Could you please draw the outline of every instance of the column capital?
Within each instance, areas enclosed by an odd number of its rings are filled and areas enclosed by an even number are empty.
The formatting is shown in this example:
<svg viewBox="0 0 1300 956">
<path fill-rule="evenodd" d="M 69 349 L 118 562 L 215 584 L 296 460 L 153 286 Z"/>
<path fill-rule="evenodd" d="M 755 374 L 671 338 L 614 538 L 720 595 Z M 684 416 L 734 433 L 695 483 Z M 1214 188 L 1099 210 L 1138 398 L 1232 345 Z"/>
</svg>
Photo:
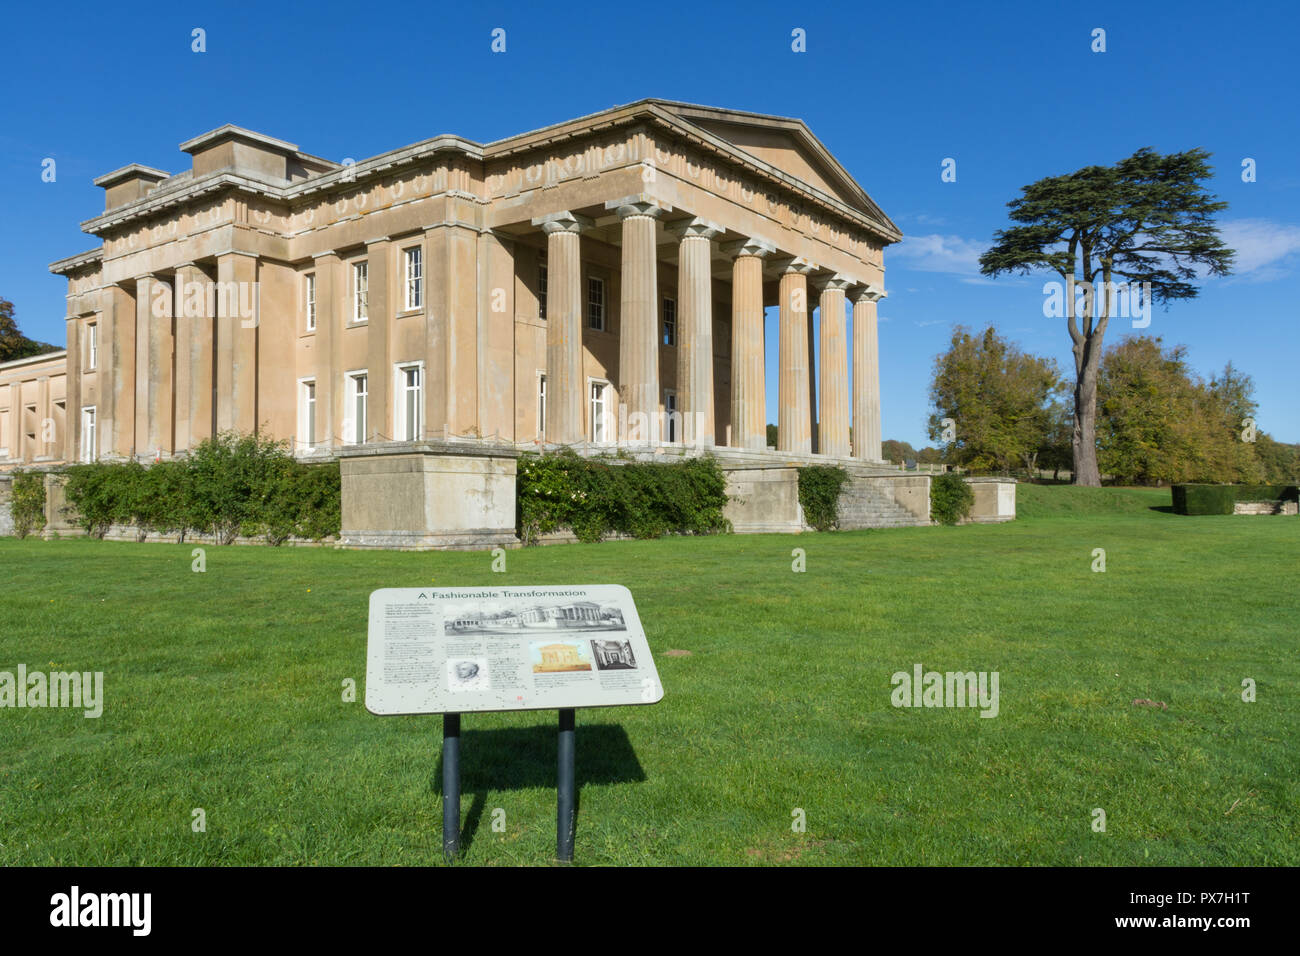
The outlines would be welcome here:
<svg viewBox="0 0 1300 956">
<path fill-rule="evenodd" d="M 817 265 L 805 257 L 785 257 L 774 260 L 773 264 L 781 274 L 799 274 L 807 276 L 817 271 Z"/>
<path fill-rule="evenodd" d="M 538 227 L 548 236 L 555 233 L 569 233 L 578 234 L 592 227 L 594 223 L 592 219 L 566 210 L 531 219 L 531 225 Z"/>
<path fill-rule="evenodd" d="M 812 284 L 821 292 L 834 291 L 846 291 L 855 284 L 853 280 L 839 273 L 834 273 L 818 277 L 812 280 Z"/>
<path fill-rule="evenodd" d="M 680 239 L 695 238 L 711 239 L 725 232 L 724 228 L 711 221 L 698 217 L 692 217 L 687 219 L 674 222 L 665 225 L 666 230 Z"/>
<path fill-rule="evenodd" d="M 332 249 L 311 254 L 311 259 L 315 260 L 328 257 L 338 257 L 338 252 Z"/>
<path fill-rule="evenodd" d="M 723 254 L 731 258 L 749 257 L 762 258 L 773 254 L 777 251 L 775 245 L 765 240 L 757 238 L 745 238 L 722 244 L 720 248 Z"/>
<path fill-rule="evenodd" d="M 665 213 L 673 212 L 673 207 L 646 194 L 636 194 L 605 202 L 605 210 L 615 210 L 621 220 L 636 216 L 646 216 L 652 218 L 656 218 Z"/>
<path fill-rule="evenodd" d="M 874 302 L 882 298 L 887 297 L 887 293 L 879 286 L 872 283 L 864 284 L 858 283 L 852 293 L 852 299 L 855 303 L 865 301 Z"/>
</svg>

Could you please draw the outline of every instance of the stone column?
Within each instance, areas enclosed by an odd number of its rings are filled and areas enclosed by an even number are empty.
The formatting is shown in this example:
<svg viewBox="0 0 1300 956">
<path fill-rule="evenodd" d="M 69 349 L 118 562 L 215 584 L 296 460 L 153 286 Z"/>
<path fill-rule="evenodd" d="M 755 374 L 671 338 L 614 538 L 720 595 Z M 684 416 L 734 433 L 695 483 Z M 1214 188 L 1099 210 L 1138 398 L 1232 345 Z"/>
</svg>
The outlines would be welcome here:
<svg viewBox="0 0 1300 956">
<path fill-rule="evenodd" d="M 335 426 L 336 393 L 342 383 L 336 383 L 336 372 L 341 375 L 341 369 L 336 370 L 334 363 L 335 341 L 341 337 L 347 298 L 346 293 L 340 294 L 342 268 L 339 256 L 333 250 L 314 255 L 316 294 L 316 330 L 313 344 L 316 406 L 316 434 L 309 437 L 318 451 L 331 450 L 342 431 Z"/>
<path fill-rule="evenodd" d="M 848 351 L 845 309 L 845 290 L 851 285 L 850 281 L 837 274 L 821 281 L 820 312 L 820 359 L 821 371 L 819 397 L 820 417 L 818 425 L 818 453 L 844 459 L 850 456 Z"/>
<path fill-rule="evenodd" d="M 853 453 L 855 457 L 878 462 L 882 456 L 877 331 L 877 300 L 885 296 L 884 291 L 874 284 L 856 288 L 853 293 L 853 337 L 854 359 L 853 392 L 854 399 L 853 440 Z"/>
<path fill-rule="evenodd" d="M 135 305 L 133 293 L 122 286 L 114 285 L 103 290 L 103 321 L 108 328 L 102 333 L 104 353 L 100 360 L 100 370 L 97 374 L 103 408 L 96 430 L 101 434 L 100 447 L 102 457 L 128 457 L 134 454 Z"/>
<path fill-rule="evenodd" d="M 36 427 L 36 440 L 30 456 L 37 460 L 46 460 L 56 455 L 61 437 L 57 432 L 51 393 L 49 375 L 42 375 L 37 378 Z"/>
<path fill-rule="evenodd" d="M 592 225 L 592 219 L 566 211 L 533 220 L 533 225 L 540 226 L 547 237 L 547 270 L 546 411 L 545 430 L 547 442 L 566 445 L 586 441 L 582 329 L 583 301 L 581 278 L 581 232 Z"/>
<path fill-rule="evenodd" d="M 778 446 L 780 451 L 811 454 L 811 404 L 810 343 L 808 333 L 808 306 L 807 275 L 815 270 L 815 266 L 804 258 L 789 258 L 778 263 L 781 273 L 779 288 L 779 391 Z"/>
<path fill-rule="evenodd" d="M 216 314 L 215 291 L 207 273 L 191 262 L 178 267 L 176 275 L 177 290 L 177 366 L 179 371 L 183 358 L 187 369 L 183 391 L 180 374 L 177 383 L 177 450 L 193 450 L 205 439 L 213 437 L 215 420 L 215 362 L 214 345 L 216 334 L 215 318 Z"/>
<path fill-rule="evenodd" d="M 762 258 L 776 251 L 771 244 L 754 238 L 724 245 L 723 252 L 734 257 L 732 282 L 731 417 L 733 447 L 761 450 L 767 448 L 765 412 L 765 339 Z"/>
<path fill-rule="evenodd" d="M 389 397 L 392 392 L 395 374 L 389 358 L 389 331 L 393 316 L 390 266 L 392 241 L 386 237 L 367 244 L 368 280 L 367 372 L 367 427 L 370 434 L 366 440 L 371 443 L 394 440 L 394 430 L 389 421 Z M 426 358 L 425 392 L 430 393 L 433 386 L 429 380 L 429 373 L 435 366 L 430 358 Z"/>
<path fill-rule="evenodd" d="M 715 224 L 699 218 L 692 218 L 669 227 L 679 238 L 677 321 L 677 406 L 682 422 L 682 442 L 688 446 L 707 447 L 716 445 L 714 386 L 712 286 L 711 263 L 712 238 L 722 233 L 723 229 Z"/>
<path fill-rule="evenodd" d="M 257 396 L 256 392 L 258 301 L 257 287 L 258 263 L 256 256 L 240 252 L 232 252 L 217 257 L 218 284 L 216 294 L 217 356 L 216 379 L 217 423 L 219 431 L 233 430 L 242 434 L 251 434 L 257 429 Z"/>
<path fill-rule="evenodd" d="M 149 444 L 154 430 L 150 414 L 151 409 L 150 400 L 151 356 L 150 335 L 152 328 L 151 313 L 157 290 L 155 279 L 151 274 L 136 278 L 135 320 L 134 376 L 133 387 L 134 415 L 131 427 L 133 454 L 136 458 L 152 458 L 156 449 Z"/>
<path fill-rule="evenodd" d="M 622 222 L 620 323 L 619 334 L 619 402 L 625 406 L 627 427 L 627 434 L 618 436 L 620 441 L 659 443 L 660 437 L 659 353 L 660 337 L 658 310 L 656 217 L 672 209 L 643 196 L 635 196 L 606 203 L 606 208 L 617 210 Z"/>
<path fill-rule="evenodd" d="M 191 263 L 185 263 L 177 266 L 173 283 L 172 307 L 174 335 L 173 428 L 173 452 L 178 453 L 190 449 L 190 410 L 193 373 L 192 362 L 192 346 L 195 320 L 186 314 L 186 285 L 190 280 Z"/>
<path fill-rule="evenodd" d="M 84 352 L 82 332 L 82 320 L 78 317 L 68 317 L 66 321 L 66 339 L 67 357 L 66 361 L 65 406 L 66 410 L 64 434 L 57 436 L 61 444 L 61 457 L 66 462 L 79 462 L 79 451 L 81 424 L 81 414 L 82 374 L 86 359 Z M 0 444 L 3 444 L 3 435 L 0 435 Z"/>
<path fill-rule="evenodd" d="M 149 291 L 147 331 L 147 432 L 143 449 L 150 458 L 170 457 L 173 451 L 172 444 L 173 408 L 172 404 L 173 318 L 173 286 L 169 277 L 154 275 L 149 278 Z"/>
</svg>

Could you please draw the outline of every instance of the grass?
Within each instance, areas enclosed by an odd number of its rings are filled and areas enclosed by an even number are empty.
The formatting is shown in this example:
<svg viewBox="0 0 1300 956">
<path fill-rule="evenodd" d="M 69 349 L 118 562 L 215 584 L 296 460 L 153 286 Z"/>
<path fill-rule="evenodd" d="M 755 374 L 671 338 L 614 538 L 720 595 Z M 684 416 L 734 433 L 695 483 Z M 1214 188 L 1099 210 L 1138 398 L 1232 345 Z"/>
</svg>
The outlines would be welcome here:
<svg viewBox="0 0 1300 956">
<path fill-rule="evenodd" d="M 368 593 L 378 587 L 622 582 L 634 592 L 667 694 L 660 705 L 578 713 L 579 864 L 1298 864 L 1300 658 L 1296 653 L 1296 519 L 1178 516 L 1168 513 L 1169 491 L 1020 486 L 1020 520 L 1005 525 L 567 545 L 509 553 L 507 574 L 492 574 L 487 553 L 380 553 L 247 547 L 206 548 L 206 573 L 193 573 L 190 545 L 0 539 L 0 669 L 104 671 L 106 710 L 97 721 L 66 710 L 0 710 L 0 864 L 417 864 L 440 862 L 439 717 L 375 718 L 362 705 Z M 467 715 L 462 750 L 468 864 L 546 864 L 554 855 L 554 714 Z M 983 720 L 974 709 L 894 709 L 889 677 L 918 663 L 928 669 L 1000 672 L 1000 716 Z M 807 551 L 807 573 L 791 573 L 792 548 Z M 1242 702 L 1242 679 L 1257 681 L 1257 703 Z M 1106 549 L 1106 573 L 1091 572 L 1094 548 Z M 358 703 L 342 701 L 344 679 L 356 679 Z M 1092 832 L 1093 808 L 1106 810 L 1106 833 Z M 192 832 L 193 809 L 206 811 L 206 833 Z M 805 812 L 807 832 L 791 832 L 794 809 Z M 1167 709 L 1133 706 L 1135 698 L 1165 702 Z"/>
</svg>

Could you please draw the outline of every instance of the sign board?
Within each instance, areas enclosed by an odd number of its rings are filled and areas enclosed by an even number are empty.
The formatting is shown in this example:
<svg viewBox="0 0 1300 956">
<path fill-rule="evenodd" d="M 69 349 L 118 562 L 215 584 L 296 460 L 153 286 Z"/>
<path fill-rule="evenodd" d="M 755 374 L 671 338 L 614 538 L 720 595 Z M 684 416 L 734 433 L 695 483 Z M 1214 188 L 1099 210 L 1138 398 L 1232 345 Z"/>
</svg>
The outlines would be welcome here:
<svg viewBox="0 0 1300 956">
<path fill-rule="evenodd" d="M 376 715 L 460 713 L 519 710 L 564 709 L 657 703 L 664 693 L 629 589 L 619 585 L 478 588 L 390 588 L 373 591 L 370 598 L 365 706 Z"/>
</svg>

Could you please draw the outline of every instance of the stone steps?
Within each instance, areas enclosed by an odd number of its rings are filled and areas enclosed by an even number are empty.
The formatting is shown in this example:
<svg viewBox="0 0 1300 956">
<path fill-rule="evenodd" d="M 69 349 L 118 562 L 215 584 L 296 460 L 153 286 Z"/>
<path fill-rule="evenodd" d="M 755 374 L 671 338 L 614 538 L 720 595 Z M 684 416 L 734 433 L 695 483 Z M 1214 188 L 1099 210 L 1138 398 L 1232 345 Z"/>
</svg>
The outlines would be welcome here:
<svg viewBox="0 0 1300 956">
<path fill-rule="evenodd" d="M 845 487 L 839 500 L 839 527 L 845 530 L 868 528 L 922 526 L 930 523 L 917 517 L 896 503 L 887 490 L 859 481 L 852 481 Z"/>
</svg>

